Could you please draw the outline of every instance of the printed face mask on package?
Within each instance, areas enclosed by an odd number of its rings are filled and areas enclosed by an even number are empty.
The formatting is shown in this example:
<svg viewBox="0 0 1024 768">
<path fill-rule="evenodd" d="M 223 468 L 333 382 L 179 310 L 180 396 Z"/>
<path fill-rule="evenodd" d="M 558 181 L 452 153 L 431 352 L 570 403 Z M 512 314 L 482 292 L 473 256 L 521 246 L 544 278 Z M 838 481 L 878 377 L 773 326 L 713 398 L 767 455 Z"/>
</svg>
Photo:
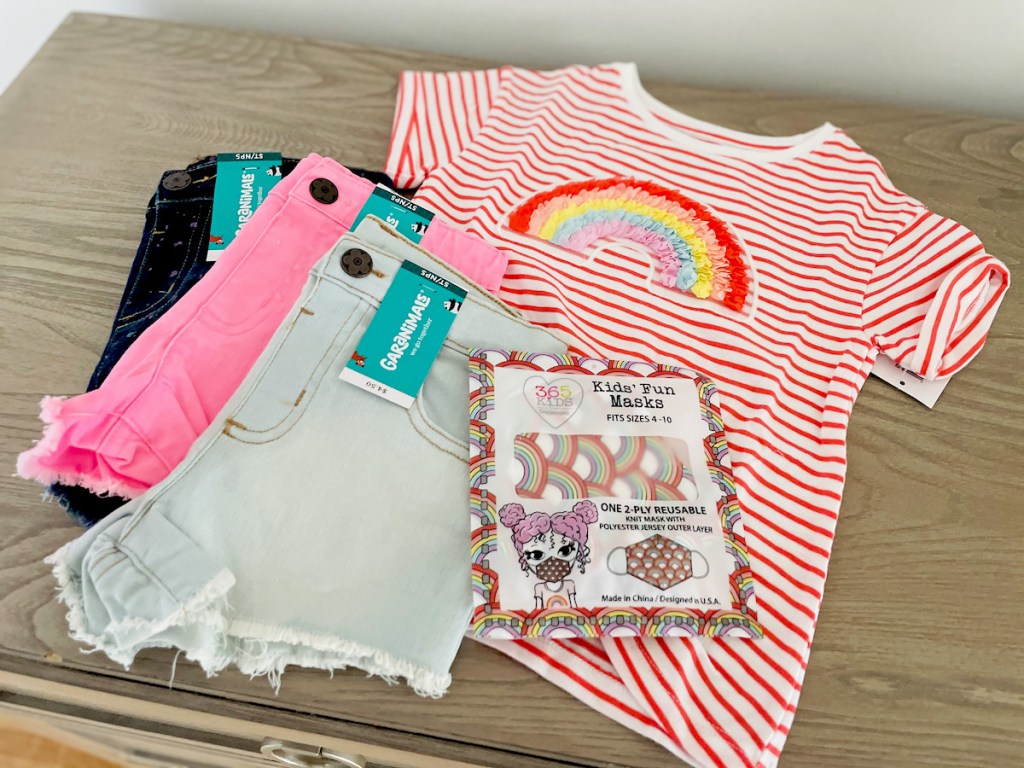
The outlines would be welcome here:
<svg viewBox="0 0 1024 768">
<path fill-rule="evenodd" d="M 742 523 L 715 386 L 709 379 L 684 369 L 656 364 L 479 349 L 470 358 L 471 493 L 473 573 L 476 590 L 473 634 L 488 638 L 628 636 L 714 636 L 761 637 Z"/>
</svg>

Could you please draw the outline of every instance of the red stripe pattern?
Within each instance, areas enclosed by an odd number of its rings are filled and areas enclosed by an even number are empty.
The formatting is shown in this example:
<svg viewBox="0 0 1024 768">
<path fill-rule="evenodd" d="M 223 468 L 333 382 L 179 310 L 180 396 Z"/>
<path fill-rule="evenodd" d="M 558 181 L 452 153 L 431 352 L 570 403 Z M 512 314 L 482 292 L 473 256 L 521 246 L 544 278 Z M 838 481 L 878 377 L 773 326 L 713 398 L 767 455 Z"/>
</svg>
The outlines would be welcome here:
<svg viewBox="0 0 1024 768">
<path fill-rule="evenodd" d="M 1010 278 L 1007 271 L 964 226 L 929 211 L 894 187 L 877 161 L 831 124 L 793 138 L 746 135 L 694 119 L 653 100 L 640 86 L 634 65 L 620 64 L 543 72 L 508 67 L 480 72 L 402 74 L 386 171 L 403 187 L 422 185 L 416 199 L 509 252 L 510 261 L 500 295 L 532 321 L 566 335 L 574 354 L 662 362 L 694 369 L 718 382 L 757 588 L 757 608 L 767 636 L 757 643 L 712 639 L 489 642 L 588 704 L 696 766 L 775 766 L 791 726 L 822 596 L 845 477 L 847 424 L 852 406 L 879 351 L 926 378 L 946 378 L 978 354 Z M 535 195 L 560 185 L 612 177 L 641 179 L 706 203 L 741 236 L 757 279 L 755 311 L 745 316 L 706 301 L 699 307 L 656 285 L 649 255 L 612 240 L 585 254 L 513 230 L 508 214 Z"/>
</svg>

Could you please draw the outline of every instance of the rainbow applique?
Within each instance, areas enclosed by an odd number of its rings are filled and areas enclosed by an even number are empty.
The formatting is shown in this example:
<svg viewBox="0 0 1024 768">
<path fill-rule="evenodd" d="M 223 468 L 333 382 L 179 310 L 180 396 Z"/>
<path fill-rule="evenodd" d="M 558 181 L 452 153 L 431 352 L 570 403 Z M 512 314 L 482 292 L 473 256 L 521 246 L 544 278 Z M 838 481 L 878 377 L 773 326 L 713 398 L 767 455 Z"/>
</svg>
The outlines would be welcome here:
<svg viewBox="0 0 1024 768">
<path fill-rule="evenodd" d="M 632 241 L 653 251 L 658 261 L 657 279 L 661 284 L 687 292 L 700 299 L 713 299 L 735 310 L 742 310 L 750 293 L 751 273 L 742 247 L 727 225 L 706 206 L 678 192 L 651 182 L 627 177 L 567 183 L 533 196 L 516 208 L 509 217 L 510 229 L 581 252 L 598 239 L 608 237 Z"/>
</svg>

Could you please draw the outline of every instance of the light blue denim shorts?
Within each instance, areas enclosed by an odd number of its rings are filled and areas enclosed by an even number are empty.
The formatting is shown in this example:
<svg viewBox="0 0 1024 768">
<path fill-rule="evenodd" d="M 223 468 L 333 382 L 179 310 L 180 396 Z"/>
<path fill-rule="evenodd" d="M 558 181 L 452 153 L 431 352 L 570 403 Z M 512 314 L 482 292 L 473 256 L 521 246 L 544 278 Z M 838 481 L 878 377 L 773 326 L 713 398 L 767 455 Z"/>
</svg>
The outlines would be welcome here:
<svg viewBox="0 0 1024 768">
<path fill-rule="evenodd" d="M 242 384 L 180 464 L 165 480 L 124 506 L 49 558 L 59 582 L 73 636 L 127 666 L 143 647 L 177 647 L 211 674 L 232 664 L 250 675 L 268 675 L 275 688 L 286 665 L 333 669 L 351 666 L 391 680 L 402 677 L 421 695 L 441 696 L 450 683 L 449 669 L 471 615 L 468 489 L 468 348 L 485 346 L 562 353 L 566 346 L 549 332 L 529 325 L 520 314 L 371 217 L 341 239 L 315 266 L 300 298 Z M 468 296 L 412 408 L 404 409 L 338 379 L 398 269 L 406 258 L 468 289 Z M 340 257 L 353 247 L 372 256 L 372 272 L 349 276 Z"/>
</svg>

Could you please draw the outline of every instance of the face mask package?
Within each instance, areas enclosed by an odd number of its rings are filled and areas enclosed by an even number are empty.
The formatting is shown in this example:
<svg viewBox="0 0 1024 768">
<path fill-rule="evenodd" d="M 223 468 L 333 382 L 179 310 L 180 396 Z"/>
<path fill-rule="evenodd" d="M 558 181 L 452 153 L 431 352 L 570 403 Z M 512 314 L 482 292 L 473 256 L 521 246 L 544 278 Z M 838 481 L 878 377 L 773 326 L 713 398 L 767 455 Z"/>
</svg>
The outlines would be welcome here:
<svg viewBox="0 0 1024 768">
<path fill-rule="evenodd" d="M 474 594 L 473 634 L 491 639 L 653 636 L 657 637 L 716 636 L 759 638 L 753 579 L 716 388 L 712 381 L 692 371 L 665 365 L 477 348 L 470 355 L 470 482 L 472 574 Z"/>
</svg>

